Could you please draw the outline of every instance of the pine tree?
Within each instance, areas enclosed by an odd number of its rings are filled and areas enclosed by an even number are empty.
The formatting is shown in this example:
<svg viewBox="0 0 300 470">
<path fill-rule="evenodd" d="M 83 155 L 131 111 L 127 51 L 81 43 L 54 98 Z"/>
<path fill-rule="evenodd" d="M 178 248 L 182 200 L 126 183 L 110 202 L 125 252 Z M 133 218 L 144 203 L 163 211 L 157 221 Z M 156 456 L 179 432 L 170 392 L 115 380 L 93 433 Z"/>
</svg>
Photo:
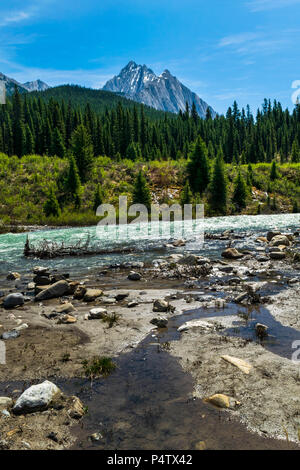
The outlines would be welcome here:
<svg viewBox="0 0 300 470">
<path fill-rule="evenodd" d="M 291 157 L 291 162 L 295 163 L 299 163 L 300 161 L 300 149 L 298 144 L 298 140 L 296 138 L 293 142 L 292 146 Z"/>
<path fill-rule="evenodd" d="M 210 206 L 213 211 L 218 214 L 225 215 L 227 211 L 227 181 L 225 173 L 225 169 L 223 157 L 223 152 L 220 146 L 217 156 L 215 160 L 211 181 L 209 187 L 209 200 Z"/>
<path fill-rule="evenodd" d="M 181 193 L 180 202 L 183 207 L 185 204 L 191 204 L 192 202 L 193 197 L 188 180 L 186 183 Z"/>
<path fill-rule="evenodd" d="M 151 207 L 151 195 L 149 187 L 146 179 L 142 171 L 140 170 L 137 175 L 135 180 L 134 185 L 132 196 L 132 200 L 133 204 L 142 204 L 146 206 L 149 211 Z"/>
<path fill-rule="evenodd" d="M 57 156 L 61 158 L 64 158 L 66 153 L 66 149 L 65 147 L 63 138 L 61 133 L 57 127 L 54 130 L 52 137 L 51 152 L 52 156 Z"/>
<path fill-rule="evenodd" d="M 103 204 L 103 194 L 102 189 L 100 184 L 98 184 L 95 191 L 94 196 L 93 208 L 94 212 L 96 212 L 98 207 L 102 204 Z"/>
<path fill-rule="evenodd" d="M 93 147 L 91 138 L 83 124 L 80 124 L 76 129 L 73 134 L 71 140 L 71 146 L 73 154 L 75 158 L 78 169 L 81 182 L 86 182 L 91 171 L 93 164 L 94 155 L 93 152 Z"/>
<path fill-rule="evenodd" d="M 234 183 L 234 190 L 233 194 L 232 201 L 238 211 L 246 207 L 247 191 L 246 185 L 244 179 L 241 174 L 241 172 L 239 169 L 237 177 Z"/>
<path fill-rule="evenodd" d="M 278 178 L 277 167 L 275 159 L 272 163 L 271 168 L 270 176 L 270 180 L 273 181 Z"/>
<path fill-rule="evenodd" d="M 209 182 L 209 168 L 207 154 L 207 149 L 204 141 L 199 137 L 196 142 L 193 150 L 191 154 L 191 158 L 189 164 L 188 162 L 187 170 L 189 181 L 191 188 L 194 193 L 198 192 L 201 194 L 204 192 Z"/>
<path fill-rule="evenodd" d="M 73 155 L 72 154 L 69 158 L 69 167 L 65 185 L 68 192 L 71 196 L 71 198 L 75 200 L 75 198 L 81 194 L 82 189 L 79 175 L 78 170 L 75 159 Z"/>
<path fill-rule="evenodd" d="M 60 207 L 55 194 L 54 189 L 52 186 L 49 192 L 48 198 L 45 203 L 43 209 L 46 216 L 47 217 L 51 216 L 58 217 L 60 216 L 61 212 Z"/>
</svg>

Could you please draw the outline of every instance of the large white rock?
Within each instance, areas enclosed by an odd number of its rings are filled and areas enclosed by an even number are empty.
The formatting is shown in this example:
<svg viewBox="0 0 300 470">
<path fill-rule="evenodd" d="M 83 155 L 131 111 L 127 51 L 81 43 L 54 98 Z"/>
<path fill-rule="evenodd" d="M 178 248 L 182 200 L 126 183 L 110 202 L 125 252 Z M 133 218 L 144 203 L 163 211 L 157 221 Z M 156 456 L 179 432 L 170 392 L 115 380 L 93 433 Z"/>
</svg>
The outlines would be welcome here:
<svg viewBox="0 0 300 470">
<path fill-rule="evenodd" d="M 24 414 L 38 411 L 42 411 L 48 408 L 48 407 L 56 395 L 60 394 L 60 390 L 56 385 L 51 382 L 46 380 L 42 384 L 34 385 L 27 389 L 18 399 L 13 409 L 14 414 Z"/>
<path fill-rule="evenodd" d="M 203 320 L 193 320 L 183 324 L 183 325 L 178 328 L 178 331 L 181 332 L 187 331 L 194 328 L 198 328 L 204 331 L 208 331 L 213 329 L 215 327 L 212 325 L 213 324 Z"/>
</svg>

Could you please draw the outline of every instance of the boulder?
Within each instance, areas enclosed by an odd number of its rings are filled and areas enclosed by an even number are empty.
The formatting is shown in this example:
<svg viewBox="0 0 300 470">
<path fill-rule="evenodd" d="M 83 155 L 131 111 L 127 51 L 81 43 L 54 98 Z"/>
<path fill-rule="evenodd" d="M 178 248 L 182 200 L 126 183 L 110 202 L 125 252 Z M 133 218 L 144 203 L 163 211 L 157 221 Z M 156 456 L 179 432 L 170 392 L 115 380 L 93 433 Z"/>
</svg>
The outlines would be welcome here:
<svg viewBox="0 0 300 470">
<path fill-rule="evenodd" d="M 45 275 L 49 276 L 50 274 L 49 269 L 48 267 L 36 266 L 33 269 L 33 273 L 37 275 Z"/>
<path fill-rule="evenodd" d="M 34 282 L 29 282 L 27 286 L 27 290 L 34 290 L 36 286 Z"/>
<path fill-rule="evenodd" d="M 79 300 L 83 299 L 84 296 L 87 290 L 87 288 L 81 285 L 79 285 L 75 288 L 74 295 L 73 294 L 74 298 L 75 299 Z"/>
<path fill-rule="evenodd" d="M 20 336 L 20 335 L 19 331 L 15 330 L 11 330 L 13 331 L 4 332 L 1 336 L 1 339 L 6 340 L 14 339 Z"/>
<path fill-rule="evenodd" d="M 281 232 L 279 231 L 269 231 L 267 234 L 267 239 L 269 242 L 276 236 L 281 235 Z"/>
<path fill-rule="evenodd" d="M 15 272 L 9 272 L 7 276 L 7 280 L 16 280 L 21 278 L 21 275 L 19 273 Z"/>
<path fill-rule="evenodd" d="M 122 301 L 123 300 L 129 296 L 129 293 L 127 292 L 125 293 L 119 293 L 115 296 L 115 300 L 118 302 Z"/>
<path fill-rule="evenodd" d="M 47 409 L 51 404 L 61 393 L 59 389 L 55 384 L 47 380 L 42 383 L 29 387 L 18 399 L 15 404 L 12 411 L 16 414 L 25 414 L 34 412 L 39 411 L 43 411 Z"/>
<path fill-rule="evenodd" d="M 288 238 L 284 235 L 278 235 L 273 237 L 271 243 L 270 241 L 270 246 L 274 247 L 278 247 L 281 245 L 286 246 L 286 247 L 290 246 L 290 242 Z"/>
<path fill-rule="evenodd" d="M 261 237 L 263 236 L 259 237 L 256 239 L 256 242 L 261 243 L 268 243 L 268 239 L 265 237 Z"/>
<path fill-rule="evenodd" d="M 13 400 L 11 398 L 7 397 L 0 397 L 0 410 L 8 409 L 11 408 L 13 404 Z"/>
<path fill-rule="evenodd" d="M 3 303 L 3 307 L 7 309 L 13 308 L 24 304 L 24 298 L 22 294 L 20 293 L 13 293 L 6 296 Z"/>
<path fill-rule="evenodd" d="M 258 322 L 255 326 L 256 335 L 260 338 L 264 338 L 268 336 L 268 327 L 266 325 L 259 323 Z"/>
<path fill-rule="evenodd" d="M 68 303 L 64 303 L 56 307 L 55 307 L 54 311 L 59 314 L 64 313 L 69 313 L 76 310 L 75 309 L 75 308 L 71 303 L 67 302 Z"/>
<path fill-rule="evenodd" d="M 244 255 L 237 250 L 238 249 L 232 248 L 227 248 L 226 250 L 222 252 L 222 257 L 226 258 L 227 259 L 239 259 L 243 257 Z"/>
<path fill-rule="evenodd" d="M 87 288 L 85 293 L 84 296 L 84 301 L 87 302 L 92 302 L 96 300 L 99 297 L 103 295 L 103 291 L 99 289 Z"/>
<path fill-rule="evenodd" d="M 215 327 L 212 325 L 213 324 L 203 320 L 193 320 L 183 324 L 183 325 L 178 328 L 178 332 L 182 332 L 187 331 L 194 328 L 198 328 L 204 331 L 210 331 Z"/>
<path fill-rule="evenodd" d="M 69 416 L 73 419 L 79 419 L 83 417 L 85 413 L 85 411 L 82 403 L 78 397 L 74 396 L 69 400 L 71 401 L 69 410 L 68 411 Z"/>
<path fill-rule="evenodd" d="M 69 285 L 67 281 L 63 280 L 61 280 L 46 288 L 40 292 L 35 296 L 35 301 L 41 301 L 60 297 L 67 294 L 69 291 Z"/>
<path fill-rule="evenodd" d="M 36 285 L 41 286 L 49 286 L 51 284 L 50 279 L 48 276 L 42 275 L 36 275 L 33 279 L 33 281 Z"/>
<path fill-rule="evenodd" d="M 180 240 L 176 240 L 171 244 L 175 247 L 182 247 L 186 245 L 186 241 L 182 239 L 178 239 Z"/>
<path fill-rule="evenodd" d="M 140 281 L 142 277 L 139 273 L 132 271 L 128 276 L 128 280 L 135 281 Z"/>
<path fill-rule="evenodd" d="M 166 318 L 154 318 L 149 322 L 154 325 L 158 328 L 166 328 L 168 323 L 168 319 Z"/>
<path fill-rule="evenodd" d="M 270 258 L 274 260 L 282 260 L 286 258 L 286 254 L 284 252 L 278 251 L 280 252 L 271 252 L 270 254 Z"/>
<path fill-rule="evenodd" d="M 163 300 L 158 299 L 154 301 L 153 307 L 153 311 L 156 312 L 167 312 L 169 309 L 169 302 Z"/>
<path fill-rule="evenodd" d="M 107 310 L 103 308 L 94 308 L 92 309 L 91 309 L 88 315 L 88 319 L 90 320 L 95 319 L 102 319 L 106 314 L 107 316 Z"/>
<path fill-rule="evenodd" d="M 223 394 L 217 394 L 205 399 L 205 401 L 219 408 L 227 408 L 225 409 L 234 408 L 239 403 L 233 398 Z"/>
</svg>

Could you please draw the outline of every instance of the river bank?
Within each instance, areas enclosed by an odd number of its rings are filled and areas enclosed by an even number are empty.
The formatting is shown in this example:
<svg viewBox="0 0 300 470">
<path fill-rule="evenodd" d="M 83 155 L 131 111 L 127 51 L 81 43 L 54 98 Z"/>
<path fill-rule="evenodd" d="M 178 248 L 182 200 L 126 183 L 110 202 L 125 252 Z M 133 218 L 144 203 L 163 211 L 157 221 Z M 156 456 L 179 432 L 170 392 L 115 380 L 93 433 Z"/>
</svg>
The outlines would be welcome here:
<svg viewBox="0 0 300 470">
<path fill-rule="evenodd" d="M 230 232 L 220 233 L 210 242 L 215 249 L 205 257 L 190 250 L 169 245 L 159 258 L 149 259 L 137 254 L 131 262 L 114 263 L 71 276 L 62 268 L 41 267 L 1 277 L 2 299 L 10 293 L 22 294 L 24 302 L 11 308 L 0 308 L 0 333 L 18 332 L 13 338 L 4 340 L 6 348 L 6 364 L 0 366 L 0 394 L 16 400 L 21 391 L 33 383 L 40 383 L 47 379 L 59 386 L 69 396 L 76 395 L 89 410 L 79 426 L 62 411 L 50 408 L 42 413 L 26 414 L 25 421 L 11 413 L 9 417 L 1 417 L 1 437 L 11 449 L 24 448 L 23 439 L 33 448 L 165 448 L 190 449 L 200 447 L 215 448 L 289 448 L 299 441 L 299 366 L 291 361 L 293 342 L 300 340 L 300 326 L 298 316 L 299 280 L 299 233 L 294 230 L 284 234 L 253 234 L 250 251 L 248 236 Z M 108 377 L 93 380 L 93 386 L 85 377 L 83 363 L 95 357 L 112 357 L 118 368 Z M 25 424 L 41 431 L 30 440 L 30 432 L 7 434 Z M 222 356 L 243 360 L 249 369 L 249 375 Z M 67 288 L 48 299 L 42 293 L 58 284 Z M 204 401 L 217 394 L 227 397 L 217 408 Z M 56 442 L 47 437 L 50 432 L 45 423 L 48 414 L 48 424 L 59 437 Z M 173 410 L 178 406 L 181 429 L 178 434 Z M 257 337 L 257 323 L 263 324 L 266 335 Z M 91 438 L 96 432 L 103 437 Z M 102 398 L 99 409 L 99 392 Z M 194 422 L 197 415 L 199 426 Z"/>
</svg>

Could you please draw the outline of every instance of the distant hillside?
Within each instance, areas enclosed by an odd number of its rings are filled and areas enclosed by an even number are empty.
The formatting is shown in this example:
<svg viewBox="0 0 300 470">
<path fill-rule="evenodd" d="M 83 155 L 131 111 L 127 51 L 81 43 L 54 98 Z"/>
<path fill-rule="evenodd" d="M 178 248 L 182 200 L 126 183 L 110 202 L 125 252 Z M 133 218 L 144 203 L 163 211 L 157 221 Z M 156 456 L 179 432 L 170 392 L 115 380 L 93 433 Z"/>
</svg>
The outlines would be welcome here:
<svg viewBox="0 0 300 470">
<path fill-rule="evenodd" d="M 116 107 L 119 102 L 121 102 L 124 108 L 132 108 L 136 105 L 140 108 L 141 104 L 112 92 L 87 88 L 76 85 L 64 85 L 45 90 L 40 92 L 33 92 L 29 95 L 39 97 L 48 102 L 51 98 L 60 101 L 64 100 L 67 104 L 70 101 L 73 107 L 84 109 L 86 106 L 88 102 L 95 113 L 103 113 L 106 109 L 110 110 Z M 165 112 L 156 110 L 145 105 L 145 112 L 147 116 L 154 120 L 164 118 Z"/>
</svg>

